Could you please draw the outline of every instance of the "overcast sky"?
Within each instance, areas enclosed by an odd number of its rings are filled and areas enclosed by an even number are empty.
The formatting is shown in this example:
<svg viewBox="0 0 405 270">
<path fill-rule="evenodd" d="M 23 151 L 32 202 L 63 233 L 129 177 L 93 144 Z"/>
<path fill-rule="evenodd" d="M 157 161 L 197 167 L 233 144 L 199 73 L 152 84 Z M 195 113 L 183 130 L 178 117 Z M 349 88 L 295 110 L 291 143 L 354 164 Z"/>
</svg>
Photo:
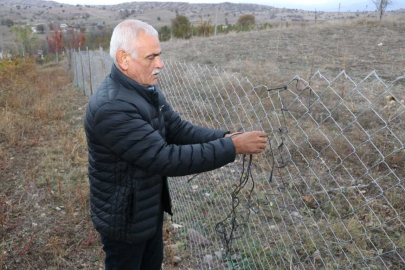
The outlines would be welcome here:
<svg viewBox="0 0 405 270">
<path fill-rule="evenodd" d="M 367 10 L 370 11 L 374 11 L 375 7 L 370 0 L 287 0 L 237 0 L 239 1 L 226 0 L 225 2 L 239 3 L 247 3 L 262 4 L 282 8 L 293 8 L 309 10 L 315 10 L 313 9 L 328 11 L 338 11 L 340 2 L 341 5 L 341 11 L 356 11 L 358 10 L 363 11 Z M 85 5 L 83 4 L 94 5 L 108 5 L 128 2 L 132 2 L 128 0 L 56 0 L 57 2 L 77 5 L 78 4 Z M 174 0 L 166 0 L 160 2 L 178 2 L 201 3 L 221 3 L 225 1 L 215 0 L 192 0 L 188 1 Z M 396 9 L 405 8 L 405 0 L 395 0 L 396 4 L 389 9 Z M 160 1 L 158 0 L 154 0 L 153 2 Z M 148 2 L 144 0 L 142 1 Z"/>
</svg>

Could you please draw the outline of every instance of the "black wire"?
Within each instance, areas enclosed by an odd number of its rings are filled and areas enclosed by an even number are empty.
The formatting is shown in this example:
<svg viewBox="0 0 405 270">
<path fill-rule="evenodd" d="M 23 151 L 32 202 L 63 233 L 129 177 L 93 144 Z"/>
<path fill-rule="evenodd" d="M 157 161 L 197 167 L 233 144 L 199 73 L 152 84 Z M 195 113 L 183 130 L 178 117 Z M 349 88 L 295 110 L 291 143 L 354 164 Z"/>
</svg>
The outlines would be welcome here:
<svg viewBox="0 0 405 270">
<path fill-rule="evenodd" d="M 272 91 L 283 90 L 287 90 L 287 85 L 284 85 L 284 86 L 276 88 L 267 88 L 267 91 Z"/>
<path fill-rule="evenodd" d="M 237 207 L 241 204 L 238 196 L 240 192 L 246 185 L 251 178 L 252 185 L 249 191 L 248 200 L 248 206 L 251 202 L 251 196 L 254 189 L 254 182 L 251 171 L 252 165 L 252 155 L 249 156 L 249 160 L 245 171 L 245 163 L 246 155 L 243 155 L 242 164 L 242 170 L 238 185 L 236 186 L 231 194 L 232 200 L 232 205 L 230 213 L 226 217 L 225 219 L 217 223 L 215 227 L 215 230 L 220 236 L 224 242 L 225 246 L 225 255 L 231 263 L 233 270 L 233 263 L 230 254 L 233 240 L 239 238 L 239 236 L 235 236 L 235 232 L 237 231 L 239 227 L 245 225 L 244 223 L 248 220 L 250 216 L 250 212 L 249 207 L 246 216 L 240 215 L 243 223 L 239 223 L 237 217 Z M 226 221 L 230 220 L 230 228 Z"/>
<path fill-rule="evenodd" d="M 244 226 L 249 219 L 251 211 L 257 214 L 259 210 L 254 210 L 252 207 L 254 201 L 258 206 L 263 205 L 269 205 L 270 201 L 267 195 L 277 195 L 275 194 L 269 194 L 265 195 L 266 202 L 259 202 L 259 199 L 253 200 L 252 195 L 255 185 L 251 170 L 252 166 L 252 155 L 249 156 L 249 160 L 245 169 L 246 155 L 243 154 L 241 175 L 237 184 L 231 194 L 232 202 L 231 210 L 225 218 L 216 224 L 215 230 L 223 241 L 225 245 L 225 256 L 231 264 L 232 269 L 234 269 L 232 258 L 230 256 L 233 240 L 241 237 L 236 235 L 235 235 L 239 227 Z M 281 110 L 282 116 L 283 127 L 279 127 L 278 131 L 280 135 L 281 141 L 274 150 L 269 136 L 267 136 L 267 140 L 270 148 L 271 168 L 269 179 L 269 184 L 273 181 L 275 169 L 280 173 L 276 176 L 281 179 L 282 187 L 278 186 L 278 191 L 281 192 L 287 188 L 286 183 L 280 170 L 287 167 L 291 160 L 286 159 L 283 154 L 283 148 L 287 147 L 285 141 L 285 137 L 289 134 L 287 122 L 285 113 L 290 112 L 280 97 L 279 99 L 282 106 Z M 251 187 L 248 195 L 247 210 L 248 210 L 246 215 L 239 214 L 241 218 L 241 223 L 238 219 L 237 209 L 240 204 L 239 195 L 241 191 L 247 184 L 251 179 Z M 295 78 L 283 86 L 275 88 L 267 88 L 267 91 L 275 91 L 280 92 L 288 89 L 288 86 L 294 82 L 296 82 L 295 87 L 296 91 L 301 93 L 309 88 L 310 91 L 308 110 L 310 110 L 311 106 L 312 88 L 307 84 L 303 89 L 299 89 L 298 83 L 302 80 L 298 78 Z M 280 162 L 277 162 L 276 153 L 277 151 L 280 158 Z M 188 180 L 188 183 L 198 175 L 198 174 Z"/>
<path fill-rule="evenodd" d="M 194 179 L 202 173 L 198 173 L 194 175 L 186 181 L 188 182 L 186 183 L 189 183 Z"/>
<path fill-rule="evenodd" d="M 249 156 L 249 161 L 245 170 L 246 155 L 243 155 L 242 164 L 242 170 L 238 185 L 236 186 L 231 194 L 232 202 L 231 212 L 221 221 L 216 224 L 215 230 L 223 241 L 225 246 L 225 256 L 231 264 L 233 270 L 234 268 L 232 259 L 230 256 L 233 240 L 234 240 L 240 237 L 235 235 L 235 234 L 240 226 L 244 226 L 248 220 L 251 212 L 257 213 L 259 212 L 252 208 L 252 202 L 256 202 L 257 206 L 260 204 L 258 199 L 253 200 L 252 195 L 255 186 L 255 182 L 252 176 L 251 167 L 252 169 L 252 155 Z M 269 179 L 269 182 L 272 182 L 275 169 L 279 170 L 287 166 L 288 163 L 284 159 L 281 152 L 282 147 L 285 146 L 284 139 L 288 132 L 285 114 L 288 110 L 284 103 L 280 100 L 282 104 L 282 109 L 283 121 L 285 128 L 278 128 L 281 135 L 281 142 L 277 147 L 277 151 L 279 152 L 281 159 L 281 165 L 276 166 L 276 157 L 269 137 L 267 135 L 267 140 L 270 148 L 272 161 L 272 166 Z M 240 215 L 242 223 L 238 222 L 238 216 L 237 209 L 240 204 L 240 201 L 238 196 L 241 191 L 249 181 L 251 179 L 251 187 L 248 194 L 247 211 L 246 216 Z M 286 84 L 282 87 L 274 88 L 267 88 L 267 91 L 280 91 L 288 89 Z M 282 190 L 286 187 L 283 177 L 280 175 L 283 185 Z M 189 179 L 190 182 L 195 176 Z"/>
</svg>

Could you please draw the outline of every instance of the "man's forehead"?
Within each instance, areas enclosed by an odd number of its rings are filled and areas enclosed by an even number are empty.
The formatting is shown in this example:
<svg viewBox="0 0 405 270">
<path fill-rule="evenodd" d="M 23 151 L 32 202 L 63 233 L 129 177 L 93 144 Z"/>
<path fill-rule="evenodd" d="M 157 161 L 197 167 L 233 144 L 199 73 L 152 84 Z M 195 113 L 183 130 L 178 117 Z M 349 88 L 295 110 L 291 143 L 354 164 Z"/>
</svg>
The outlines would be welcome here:
<svg viewBox="0 0 405 270">
<path fill-rule="evenodd" d="M 159 40 L 157 37 L 148 35 L 142 33 L 142 34 L 138 36 L 138 53 L 159 53 L 161 49 Z"/>
</svg>

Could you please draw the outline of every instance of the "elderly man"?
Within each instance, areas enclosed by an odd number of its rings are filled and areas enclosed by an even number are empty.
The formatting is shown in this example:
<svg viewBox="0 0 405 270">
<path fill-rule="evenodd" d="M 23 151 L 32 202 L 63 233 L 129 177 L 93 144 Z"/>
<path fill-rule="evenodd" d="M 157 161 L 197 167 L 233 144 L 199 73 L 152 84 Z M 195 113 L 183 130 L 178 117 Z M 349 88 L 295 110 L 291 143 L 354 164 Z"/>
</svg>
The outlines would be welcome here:
<svg viewBox="0 0 405 270">
<path fill-rule="evenodd" d="M 188 175 L 212 170 L 234 161 L 236 154 L 248 154 L 259 153 L 266 147 L 267 139 L 264 132 L 248 132 L 232 137 L 228 131 L 215 130 L 194 126 L 190 123 L 182 120 L 172 108 L 156 85 L 159 73 L 163 66 L 160 56 L 161 50 L 157 32 L 152 26 L 137 20 L 127 20 L 117 25 L 111 37 L 110 54 L 114 62 L 111 72 L 105 79 L 90 100 L 86 111 L 85 126 L 88 145 L 91 216 L 95 227 L 101 235 L 101 240 L 104 245 L 106 269 L 139 269 L 156 270 L 161 268 L 163 257 L 162 228 L 164 210 L 172 216 L 172 210 L 167 177 Z"/>
</svg>

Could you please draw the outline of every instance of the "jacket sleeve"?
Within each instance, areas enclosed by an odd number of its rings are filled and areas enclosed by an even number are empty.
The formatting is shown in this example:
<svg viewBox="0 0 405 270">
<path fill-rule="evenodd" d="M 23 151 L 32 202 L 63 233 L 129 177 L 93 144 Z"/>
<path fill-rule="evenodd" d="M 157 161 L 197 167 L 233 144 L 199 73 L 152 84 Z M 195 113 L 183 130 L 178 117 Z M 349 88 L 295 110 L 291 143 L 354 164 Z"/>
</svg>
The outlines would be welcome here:
<svg viewBox="0 0 405 270">
<path fill-rule="evenodd" d="M 212 170 L 223 166 L 228 163 L 233 162 L 235 158 L 235 148 L 231 138 L 224 138 L 211 141 L 207 143 L 182 145 L 168 144 L 162 137 L 147 121 L 143 120 L 137 109 L 131 104 L 121 101 L 113 101 L 115 102 L 105 104 L 97 110 L 94 116 L 94 130 L 97 135 L 100 142 L 121 158 L 145 170 L 166 176 L 180 176 L 198 173 Z"/>
<path fill-rule="evenodd" d="M 167 109 L 164 113 L 166 122 L 167 140 L 168 142 L 173 143 L 180 145 L 192 144 L 205 143 L 219 139 L 230 133 L 229 131 L 219 130 L 196 126 L 187 121 L 182 120 L 178 113 L 172 109 L 172 107 L 166 102 Z"/>
</svg>

